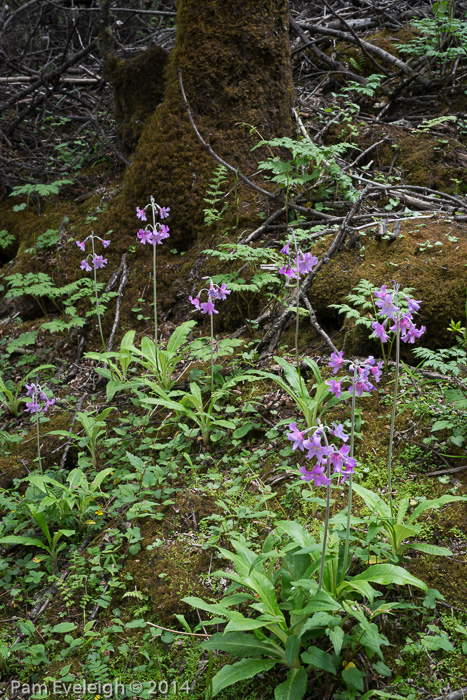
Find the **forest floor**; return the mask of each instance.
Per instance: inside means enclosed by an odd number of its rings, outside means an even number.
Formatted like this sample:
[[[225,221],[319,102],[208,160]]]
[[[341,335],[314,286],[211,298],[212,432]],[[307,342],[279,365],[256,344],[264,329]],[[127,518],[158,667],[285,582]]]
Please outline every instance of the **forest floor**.
[[[82,144],[63,115],[43,125],[58,168],[46,179],[14,167],[15,157],[26,163],[24,144],[16,143],[0,213],[0,347],[0,698],[182,697],[256,700],[404,698],[408,700],[459,699],[467,693],[467,469],[465,449],[467,437],[467,195],[466,29],[436,24],[414,27],[406,17],[384,24],[382,12],[357,37],[410,65],[413,74],[404,92],[399,68],[361,43],[320,34],[321,57],[302,44],[312,37],[313,3],[294,2],[291,28],[298,136],[275,150],[278,177],[288,171],[287,195],[306,212],[273,218],[269,203],[248,232],[238,226],[250,204],[244,188],[213,162],[202,233],[193,248],[142,245],[135,234],[146,223],[141,215],[127,236],[88,240],[94,227],[104,230],[106,216],[122,188],[124,168],[111,117],[103,119],[104,136],[91,154],[84,130]],[[396,354],[395,333],[384,347],[374,338],[372,323],[384,321],[376,302],[389,293],[405,315],[409,298],[422,301],[412,320],[426,331]],[[310,439],[318,428],[345,458],[328,489],[300,469],[312,469],[292,423]],[[344,379],[340,397],[331,384],[342,376],[351,376],[358,364],[374,383],[352,402],[351,379]],[[153,252],[157,248],[157,345],[154,341]],[[355,9],[335,31],[348,34],[366,12]],[[353,439],[354,471],[344,444],[338,445],[339,427]],[[297,282],[292,269],[312,254],[317,259]],[[217,315],[201,314],[191,300],[215,301]],[[320,62],[329,54],[362,82]],[[225,300],[213,291],[225,284],[231,292]],[[93,262],[101,255],[109,260],[104,271]],[[416,39],[425,49],[400,49]],[[350,364],[334,373],[341,354]],[[296,326],[296,288],[302,305]],[[353,519],[346,521],[350,492]],[[317,464],[331,471],[330,460]]]

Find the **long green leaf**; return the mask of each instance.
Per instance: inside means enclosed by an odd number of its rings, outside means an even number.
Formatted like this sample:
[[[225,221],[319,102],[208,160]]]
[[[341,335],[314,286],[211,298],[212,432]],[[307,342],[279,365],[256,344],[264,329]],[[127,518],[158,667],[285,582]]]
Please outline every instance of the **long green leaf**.
[[[407,522],[411,522],[419,517],[422,513],[428,509],[433,508],[438,508],[443,505],[454,502],[463,501],[467,500],[467,496],[451,496],[446,494],[438,498],[422,502],[417,506],[409,517]]]
[[[448,548],[437,546],[427,543],[409,543],[406,545],[404,545],[403,549],[411,549],[433,555],[440,556],[452,556],[453,554]]]
[[[384,585],[394,584],[401,585],[411,584],[426,591],[429,589],[426,584],[411,574],[402,567],[391,564],[377,564],[370,567],[365,571],[353,577],[350,581],[369,581]]]
[[[363,499],[365,503],[372,511],[377,511],[383,518],[391,518],[391,511],[389,506],[382,500],[380,496],[365,488],[358,484],[353,484],[352,487],[355,492]]]
[[[257,639],[252,635],[240,632],[233,633],[220,633],[212,635],[209,639],[200,645],[204,650],[213,650],[224,651],[236,656],[242,657],[265,656],[281,656],[277,649],[265,642]]]
[[[253,659],[244,659],[234,664],[224,666],[216,675],[213,680],[213,696],[217,695],[223,689],[235,683],[252,677],[260,673],[264,673],[270,670],[276,665],[277,661],[273,660]]]
[[[172,353],[177,352],[180,348],[187,340],[188,336],[193,328],[196,324],[196,321],[186,321],[176,328],[169,339],[167,345],[167,351]]]
[[[305,694],[307,686],[307,674],[304,668],[292,668],[288,673],[286,681],[275,687],[275,700],[302,700]]]
[[[10,535],[0,538],[0,544],[10,544],[15,545],[15,544],[27,546],[36,546],[48,551],[48,547],[40,540],[23,536]]]

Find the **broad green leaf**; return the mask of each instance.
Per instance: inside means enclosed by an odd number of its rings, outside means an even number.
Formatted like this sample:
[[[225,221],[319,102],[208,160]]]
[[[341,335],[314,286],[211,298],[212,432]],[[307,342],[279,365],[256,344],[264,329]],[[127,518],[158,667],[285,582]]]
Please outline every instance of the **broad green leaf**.
[[[360,692],[363,692],[364,687],[363,682],[366,675],[362,671],[358,669],[354,666],[348,666],[342,673],[342,677],[346,684],[348,688],[351,688]]]
[[[238,632],[243,632],[264,627],[269,624],[271,624],[271,621],[267,619],[245,617],[240,613],[236,613],[233,611],[230,612],[230,619],[225,629],[225,633]]]
[[[236,656],[242,657],[263,656],[280,656],[280,652],[268,643],[258,640],[255,636],[239,632],[233,633],[220,633],[212,635],[207,641],[201,643],[200,647],[207,651],[212,650],[224,651]]]
[[[292,610],[291,614],[299,616],[306,616],[319,611],[328,611],[341,609],[341,605],[322,589],[316,592],[304,608],[297,610]]]
[[[126,456],[128,459],[131,465],[138,471],[144,471],[147,467],[147,462],[140,457],[131,453],[127,451],[126,452]]]
[[[334,657],[328,653],[315,646],[310,646],[307,651],[301,654],[301,658],[304,663],[312,665],[315,668],[336,675],[337,669],[337,663]]]
[[[63,622],[56,625],[51,629],[52,633],[65,633],[70,632],[77,628],[77,625],[73,623],[69,622]]]
[[[456,652],[454,647],[449,640],[447,636],[443,635],[436,635],[434,636],[424,635],[421,640],[421,643],[428,649],[432,651],[437,651],[441,649],[451,653]]]
[[[244,659],[234,664],[225,666],[217,673],[212,682],[213,688],[213,697],[223,689],[235,683],[252,677],[260,673],[264,673],[270,670],[276,665],[277,661],[273,660],[251,659]]]
[[[276,686],[274,696],[275,700],[302,700],[305,694],[307,686],[307,674],[304,668],[294,668],[289,670],[286,681]]]
[[[331,629],[326,631],[333,646],[336,656],[339,658],[342,647],[344,639],[345,633],[341,626],[336,626]]]

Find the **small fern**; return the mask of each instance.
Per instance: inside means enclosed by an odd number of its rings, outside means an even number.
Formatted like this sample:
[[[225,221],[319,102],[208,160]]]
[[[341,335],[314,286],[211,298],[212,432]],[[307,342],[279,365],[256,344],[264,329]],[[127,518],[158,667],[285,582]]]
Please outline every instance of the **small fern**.
[[[467,354],[464,350],[457,348],[449,348],[434,350],[422,347],[412,349],[412,351],[416,358],[421,361],[423,369],[431,369],[445,375],[452,375],[456,377],[460,375],[461,369],[460,365],[467,365]]]
[[[225,202],[220,210],[218,207],[218,203],[225,197],[225,193],[222,187],[227,180],[227,168],[220,164],[215,170],[213,175],[207,188],[206,195],[203,199],[209,206],[203,210],[204,216],[204,224],[210,227],[213,223],[221,220],[224,213],[229,205]]]

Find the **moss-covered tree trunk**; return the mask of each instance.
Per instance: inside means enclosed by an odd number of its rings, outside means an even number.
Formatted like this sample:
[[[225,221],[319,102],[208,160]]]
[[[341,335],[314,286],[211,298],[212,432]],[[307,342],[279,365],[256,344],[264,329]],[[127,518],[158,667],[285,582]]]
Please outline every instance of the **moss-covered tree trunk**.
[[[216,152],[227,161],[247,172],[253,173],[258,154],[249,152],[258,139],[291,134],[293,93],[288,30],[288,0],[179,0],[178,7],[176,44],[168,63],[164,99],[146,123],[135,153],[133,165],[128,169],[112,226],[123,244],[128,234],[134,239],[136,227],[135,206],[145,206],[151,193],[160,205],[170,206],[171,243],[185,249],[198,239],[203,225],[203,211],[207,185],[217,164],[203,149],[190,126],[180,91],[178,69],[182,71],[184,87],[197,127]],[[136,92],[144,94],[145,84],[142,80],[133,86]],[[252,135],[245,123],[254,126],[258,133]]]

